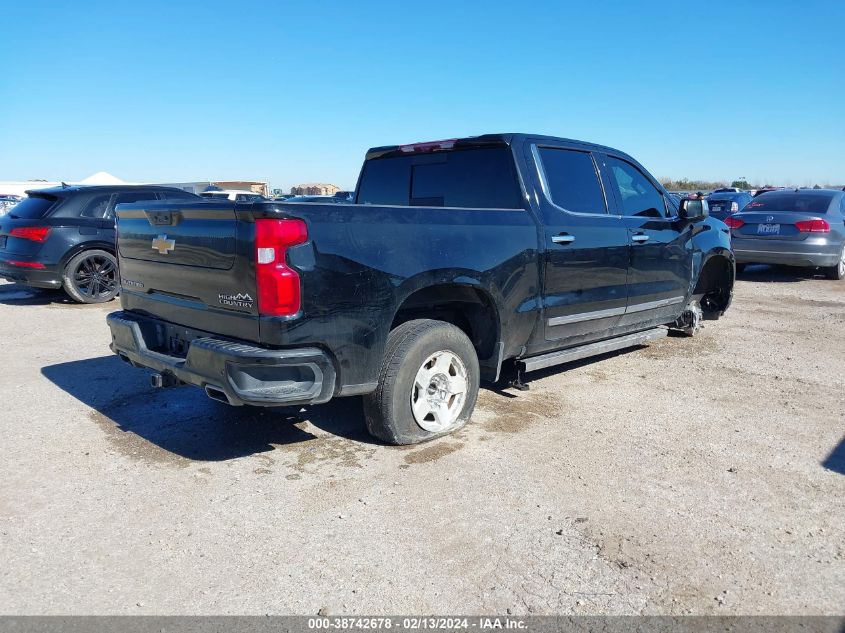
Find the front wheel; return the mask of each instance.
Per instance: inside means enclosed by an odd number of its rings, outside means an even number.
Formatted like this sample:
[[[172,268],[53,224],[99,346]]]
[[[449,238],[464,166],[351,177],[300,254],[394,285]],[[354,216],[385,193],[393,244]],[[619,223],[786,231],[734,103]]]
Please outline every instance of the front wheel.
[[[364,412],[368,429],[372,435],[390,444],[415,444],[454,432],[468,421],[476,403],[479,386],[479,365],[475,349],[466,334],[454,325],[437,320],[411,320],[397,327],[389,335],[377,389],[364,397]]]
[[[63,274],[63,287],[66,293],[74,300],[80,303],[100,303],[112,300],[117,294],[119,288],[117,270],[117,262],[112,254],[103,250],[95,249],[81,252],[70,259]]]
[[[845,276],[845,246],[844,246],[838,263],[834,266],[825,268],[824,271],[827,278],[834,280],[842,280]]]

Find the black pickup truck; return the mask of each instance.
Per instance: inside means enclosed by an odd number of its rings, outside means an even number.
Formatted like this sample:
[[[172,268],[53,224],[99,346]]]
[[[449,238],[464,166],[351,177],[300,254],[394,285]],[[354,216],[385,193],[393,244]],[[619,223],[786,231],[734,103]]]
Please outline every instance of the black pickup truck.
[[[522,373],[654,340],[672,329],[692,336],[703,319],[717,319],[730,305],[736,268],[726,225],[708,216],[702,201],[675,202],[660,184],[630,156],[608,147],[558,138],[521,134],[494,134],[454,140],[373,148],[367,153],[352,204],[192,202],[186,201],[139,203],[119,206],[117,224],[122,311],[108,315],[113,351],[131,364],[153,369],[153,386],[197,385],[212,398],[233,405],[275,406],[323,403],[334,397],[362,395],[369,432],[389,443],[416,443],[454,431],[470,419],[481,381],[507,380],[523,389]]]

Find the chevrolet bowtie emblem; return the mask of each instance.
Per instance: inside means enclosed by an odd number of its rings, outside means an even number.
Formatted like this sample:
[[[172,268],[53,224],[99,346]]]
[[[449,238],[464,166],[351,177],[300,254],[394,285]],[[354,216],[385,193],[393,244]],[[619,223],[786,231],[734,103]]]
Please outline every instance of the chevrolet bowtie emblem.
[[[155,237],[152,242],[152,249],[157,250],[160,254],[165,255],[170,251],[175,250],[175,240],[171,239],[168,239],[166,234]]]

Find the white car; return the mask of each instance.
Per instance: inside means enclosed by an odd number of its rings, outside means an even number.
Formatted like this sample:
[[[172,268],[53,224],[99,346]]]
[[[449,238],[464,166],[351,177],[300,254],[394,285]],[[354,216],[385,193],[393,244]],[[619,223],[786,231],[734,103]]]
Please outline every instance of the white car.
[[[216,190],[212,191],[207,191],[199,194],[201,197],[209,199],[225,199],[238,202],[252,202],[266,200],[267,198],[254,192],[242,190]]]
[[[23,199],[19,196],[13,195],[0,195],[0,216],[4,215],[15,205]]]

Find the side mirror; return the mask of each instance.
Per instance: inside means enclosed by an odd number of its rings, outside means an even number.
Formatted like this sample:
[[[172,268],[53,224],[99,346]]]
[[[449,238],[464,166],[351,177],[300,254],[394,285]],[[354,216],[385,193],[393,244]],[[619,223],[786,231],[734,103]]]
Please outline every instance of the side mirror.
[[[679,216],[681,218],[690,221],[699,221],[704,219],[709,216],[709,207],[706,200],[699,200],[685,199],[681,201]]]

